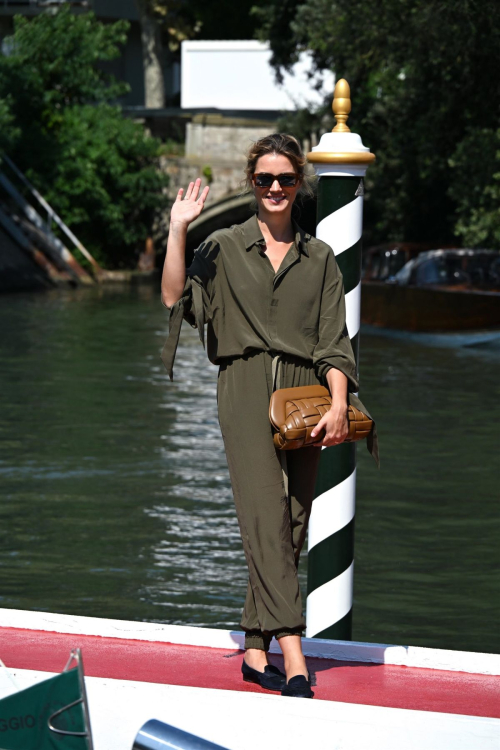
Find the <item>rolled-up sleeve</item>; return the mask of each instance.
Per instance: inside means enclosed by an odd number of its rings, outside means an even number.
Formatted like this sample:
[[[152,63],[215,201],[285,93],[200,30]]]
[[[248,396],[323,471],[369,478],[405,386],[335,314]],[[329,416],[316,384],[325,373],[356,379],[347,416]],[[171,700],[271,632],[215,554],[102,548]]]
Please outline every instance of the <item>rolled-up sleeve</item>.
[[[219,246],[216,240],[209,238],[195,252],[193,261],[186,272],[186,282],[180,299],[171,307],[165,306],[170,313],[169,322],[169,333],[161,353],[161,358],[172,381],[173,379],[173,366],[179,341],[182,321],[186,320],[193,328],[197,328],[201,343],[205,346],[204,326],[211,318],[211,302],[216,275],[217,261]]]
[[[348,380],[348,391],[356,392],[359,386],[354,355],[346,325],[345,300],[342,276],[332,251],[327,259],[321,296],[318,331],[318,341],[313,352],[313,362],[319,379],[324,383],[326,374],[332,367],[337,368],[345,374]]]

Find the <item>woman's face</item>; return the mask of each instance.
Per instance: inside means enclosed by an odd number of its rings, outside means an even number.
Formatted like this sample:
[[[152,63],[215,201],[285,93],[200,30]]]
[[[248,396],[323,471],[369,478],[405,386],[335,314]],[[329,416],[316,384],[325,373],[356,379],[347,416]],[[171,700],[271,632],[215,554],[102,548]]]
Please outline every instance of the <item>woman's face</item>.
[[[300,180],[294,187],[282,187],[276,178],[271,186],[266,188],[258,187],[253,182],[253,190],[258,204],[259,214],[263,211],[274,214],[284,214],[290,211],[294,200],[300,187]],[[288,158],[281,154],[266,154],[258,159],[255,168],[255,174],[264,173],[273,175],[290,174],[296,174],[296,171]]]

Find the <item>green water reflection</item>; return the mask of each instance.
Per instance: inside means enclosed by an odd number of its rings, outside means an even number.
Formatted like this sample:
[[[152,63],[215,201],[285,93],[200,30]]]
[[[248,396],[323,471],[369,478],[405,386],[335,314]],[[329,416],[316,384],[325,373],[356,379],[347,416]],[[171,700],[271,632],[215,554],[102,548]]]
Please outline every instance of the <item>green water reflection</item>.
[[[246,569],[233,508],[225,458],[216,415],[216,368],[208,364],[194,332],[186,325],[178,352],[175,383],[170,384],[158,356],[168,324],[155,287],[118,287],[0,297],[1,386],[0,391],[0,606],[116,618],[236,628],[246,587]],[[359,451],[356,538],[354,639],[500,653],[498,567],[498,425],[500,421],[498,374],[500,352],[459,348],[445,349],[367,334],[362,337],[362,394],[378,420],[382,449],[382,467],[379,472],[364,449]],[[301,578],[305,582],[305,558]]]

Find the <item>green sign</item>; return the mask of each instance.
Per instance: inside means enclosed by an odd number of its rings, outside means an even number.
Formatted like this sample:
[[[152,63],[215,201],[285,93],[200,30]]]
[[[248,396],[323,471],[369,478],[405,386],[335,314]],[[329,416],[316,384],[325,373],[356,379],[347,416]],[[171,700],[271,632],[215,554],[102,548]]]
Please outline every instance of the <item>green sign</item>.
[[[80,679],[80,668],[75,668],[0,700],[0,750],[91,750],[90,729],[87,733],[83,689]]]

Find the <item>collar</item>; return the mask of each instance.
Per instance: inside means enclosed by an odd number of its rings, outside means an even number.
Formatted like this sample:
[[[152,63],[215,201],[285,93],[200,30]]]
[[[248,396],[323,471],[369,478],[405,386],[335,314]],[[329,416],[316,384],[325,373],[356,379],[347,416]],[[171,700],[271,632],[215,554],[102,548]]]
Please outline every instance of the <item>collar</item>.
[[[257,244],[263,244],[265,241],[259,226],[256,213],[253,216],[241,225],[243,231],[245,246],[247,251]],[[295,236],[295,244],[302,253],[309,257],[308,243],[312,236],[307,233],[292,219],[292,223]]]

